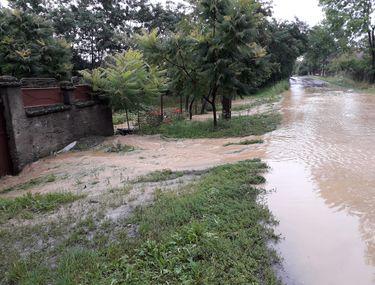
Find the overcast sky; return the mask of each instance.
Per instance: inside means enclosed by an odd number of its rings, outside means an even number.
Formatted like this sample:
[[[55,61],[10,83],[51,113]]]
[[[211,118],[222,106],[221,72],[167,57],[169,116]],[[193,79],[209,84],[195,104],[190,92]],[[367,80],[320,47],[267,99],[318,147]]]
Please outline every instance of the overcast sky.
[[[274,4],[274,15],[277,19],[286,20],[293,20],[296,16],[301,20],[307,22],[311,26],[312,26],[320,22],[323,18],[323,14],[318,4],[318,0],[273,0]],[[7,2],[6,0],[0,0],[0,3],[3,4]],[[167,0],[154,0],[163,3]]]
[[[274,4],[274,15],[277,19],[281,19],[292,20],[296,17],[312,26],[319,23],[323,18],[323,13],[321,9],[318,5],[319,0],[273,0]]]

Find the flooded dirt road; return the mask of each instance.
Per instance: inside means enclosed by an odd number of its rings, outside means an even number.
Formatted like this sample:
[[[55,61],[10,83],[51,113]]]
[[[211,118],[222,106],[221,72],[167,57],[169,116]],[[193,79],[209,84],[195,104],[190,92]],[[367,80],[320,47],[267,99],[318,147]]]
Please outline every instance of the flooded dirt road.
[[[366,285],[375,283],[375,95],[360,94],[324,86],[323,82],[317,81],[307,78],[296,78],[291,81],[291,91],[285,96],[281,108],[284,120],[282,126],[269,136],[265,157],[272,169],[268,175],[267,189],[275,189],[268,199],[270,209],[280,222],[278,229],[283,238],[278,248],[284,259],[282,275],[286,284],[318,284],[331,285],[357,284]]]

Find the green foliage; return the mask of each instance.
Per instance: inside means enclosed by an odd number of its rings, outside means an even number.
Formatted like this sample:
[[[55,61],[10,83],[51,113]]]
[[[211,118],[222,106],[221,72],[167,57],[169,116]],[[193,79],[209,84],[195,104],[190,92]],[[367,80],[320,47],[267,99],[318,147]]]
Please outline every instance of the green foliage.
[[[99,67],[103,62],[107,54],[111,54],[123,51],[134,45],[133,40],[131,36],[142,28],[148,29],[157,28],[164,32],[168,32],[174,29],[185,10],[184,5],[180,4],[163,6],[159,4],[150,3],[148,0],[115,0],[111,1],[95,0],[80,0],[74,1],[58,0],[54,1],[50,0],[43,1],[35,0],[8,0],[11,7],[18,9],[26,13],[40,16],[47,20],[51,20],[51,26],[54,28],[57,35],[64,38],[72,44],[74,70],[91,69]]]
[[[69,76],[72,69],[70,47],[64,40],[55,38],[51,23],[40,17],[17,10],[4,9],[0,9],[0,74],[7,75],[12,75],[19,78],[36,76],[53,77],[60,79],[64,79]]]
[[[272,113],[270,114],[266,114],[247,116],[233,117],[230,121],[224,120],[219,120],[216,128],[212,126],[212,120],[204,121],[174,121],[170,124],[164,124],[157,128],[143,128],[142,131],[145,134],[161,134],[167,137],[180,138],[209,138],[232,137],[243,137],[251,135],[260,135],[275,130],[281,121],[281,115]]]
[[[139,51],[131,49],[121,54],[116,54],[108,58],[104,67],[96,69],[92,71],[82,71],[81,73],[86,81],[92,84],[94,90],[99,90],[104,92],[109,96],[111,104],[115,110],[124,110],[131,111],[141,109],[141,104],[147,104],[152,96],[158,96],[167,89],[168,80],[164,71],[160,70],[154,66],[150,66],[144,61],[142,53]]]
[[[291,77],[296,59],[304,53],[307,47],[307,25],[297,20],[291,23],[287,22],[278,23],[275,21],[268,23],[264,28],[265,37],[264,41],[268,48],[269,58],[269,63],[271,71],[271,81],[275,82]]]
[[[59,193],[37,194],[34,195],[30,193],[28,193],[20,197],[13,199],[4,198],[0,198],[0,222],[4,222],[9,219],[14,218],[18,216],[29,217],[36,213],[40,213],[47,212],[53,210],[62,204],[69,203],[81,198],[82,196],[75,195],[69,192],[67,193]]]

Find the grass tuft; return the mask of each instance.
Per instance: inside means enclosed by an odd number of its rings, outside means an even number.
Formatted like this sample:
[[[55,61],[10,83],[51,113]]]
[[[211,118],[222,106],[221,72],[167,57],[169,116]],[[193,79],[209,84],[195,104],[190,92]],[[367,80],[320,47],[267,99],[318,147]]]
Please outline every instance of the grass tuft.
[[[137,179],[137,182],[159,182],[163,181],[172,180],[183,176],[185,174],[182,172],[173,172],[172,170],[168,169],[163,169],[165,170],[151,172],[146,175],[142,176]]]
[[[202,121],[189,121],[181,120],[175,121],[170,124],[165,124],[157,128],[145,130],[144,134],[155,134],[159,133],[166,137],[179,138],[209,138],[232,137],[243,137],[253,135],[260,135],[275,130],[281,121],[281,115],[276,113],[270,113],[268,114],[264,114],[249,116],[234,117],[230,120],[219,120],[217,129],[213,127],[212,120]]]
[[[260,139],[254,139],[252,140],[247,140],[241,141],[237,143],[230,143],[224,144],[224,146],[241,145],[245,145],[260,144],[264,143],[264,141]]]
[[[33,214],[47,212],[55,209],[60,205],[72,202],[83,197],[69,193],[50,193],[42,195],[43,194],[34,194],[28,193],[22,196],[12,199],[4,198],[0,198],[0,223],[15,217],[31,218]]]

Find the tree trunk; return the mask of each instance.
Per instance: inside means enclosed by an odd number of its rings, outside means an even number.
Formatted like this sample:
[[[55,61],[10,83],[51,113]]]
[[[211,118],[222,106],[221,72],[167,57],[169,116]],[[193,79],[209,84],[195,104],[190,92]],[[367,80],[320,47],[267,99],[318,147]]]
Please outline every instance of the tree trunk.
[[[202,104],[200,113],[202,116],[205,112],[207,104],[207,101],[203,99],[202,100]]]
[[[137,115],[138,127],[139,131],[141,131],[141,126],[140,117],[139,108],[137,111]]]
[[[128,111],[129,110],[125,109],[126,117],[127,125],[129,132],[130,130],[130,125],[129,120]]]
[[[217,126],[217,115],[216,104],[214,100],[212,105],[213,113],[213,120],[214,128],[218,127]]]
[[[232,101],[231,97],[229,97],[223,96],[221,101],[222,105],[222,118],[227,120],[231,119],[231,113]]]
[[[185,111],[187,111],[188,113],[189,109],[189,99],[190,99],[188,95],[186,95],[185,100]]]
[[[180,113],[181,111],[180,116],[182,116],[183,108],[183,100],[182,93],[179,94],[180,100]]]
[[[375,28],[370,29],[368,31],[368,37],[370,52],[372,64],[371,81],[371,83],[374,83],[375,81]]]
[[[213,114],[213,118],[214,128],[216,128],[218,124],[217,121],[217,116],[216,103],[216,99],[218,88],[218,87],[216,84],[213,88],[212,93],[212,104]]]
[[[160,97],[160,118],[161,122],[163,122],[164,116],[164,107],[163,94],[161,94]]]
[[[193,106],[195,101],[195,97],[193,97],[192,101],[191,101],[188,109],[189,111],[189,119],[192,120],[193,114]]]

